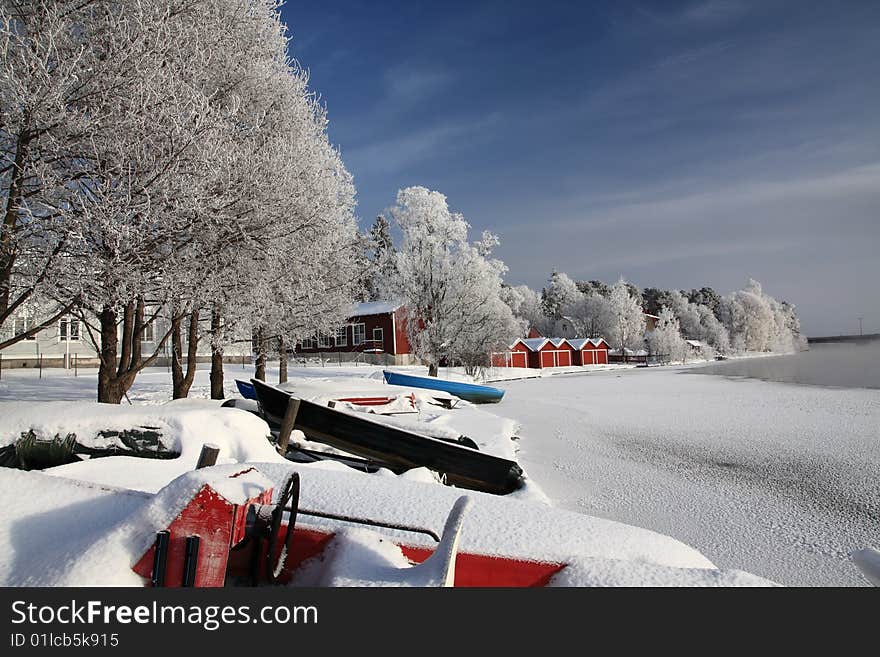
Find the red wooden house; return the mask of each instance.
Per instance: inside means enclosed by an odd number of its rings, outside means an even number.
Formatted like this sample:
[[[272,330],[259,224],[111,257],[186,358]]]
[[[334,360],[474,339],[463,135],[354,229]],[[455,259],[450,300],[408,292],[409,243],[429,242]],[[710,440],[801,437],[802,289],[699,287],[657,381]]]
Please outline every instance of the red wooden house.
[[[357,304],[354,313],[345,324],[329,335],[320,335],[302,340],[297,347],[297,351],[305,355],[313,353],[362,353],[380,355],[385,359],[389,356],[393,357],[393,364],[406,365],[415,361],[406,330],[406,314],[402,302],[377,301]]]
[[[601,338],[579,338],[567,340],[568,344],[574,349],[574,365],[588,365],[607,364],[609,346],[605,340]]]

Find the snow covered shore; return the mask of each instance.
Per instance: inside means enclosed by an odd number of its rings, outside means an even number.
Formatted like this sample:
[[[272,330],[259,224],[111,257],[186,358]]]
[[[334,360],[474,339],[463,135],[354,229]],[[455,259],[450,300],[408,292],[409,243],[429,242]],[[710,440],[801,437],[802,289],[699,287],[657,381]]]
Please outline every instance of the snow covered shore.
[[[465,433],[519,461],[527,475],[527,487],[504,502],[519,505],[520,520],[547,514],[562,522],[565,510],[578,512],[590,528],[603,534],[588,552],[596,557],[577,556],[556,585],[755,584],[763,581],[740,572],[747,571],[789,585],[866,585],[848,557],[852,551],[880,544],[876,519],[880,513],[880,444],[876,438],[880,406],[879,391],[827,389],[691,374],[687,368],[618,369],[497,383],[507,391],[501,404],[478,408],[467,405],[448,413],[422,418],[433,431]],[[156,369],[140,377],[130,395],[135,405],[110,408],[111,415],[141,424],[148,413],[186,458],[158,462],[115,457],[55,468],[50,474],[153,492],[193,464],[198,452],[192,426],[204,427],[222,447],[221,462],[274,462],[261,466],[272,479],[289,467],[262,439],[267,427],[244,411],[210,419],[217,402],[188,400],[155,407],[169,396],[167,372]],[[357,474],[336,463],[308,465],[312,503],[329,500],[358,515],[379,495],[389,497],[382,513],[398,505],[402,521],[441,523],[457,492],[413,471],[403,476]],[[81,432],[85,434],[95,378],[58,375],[44,379],[17,373],[0,384],[0,430],[6,443],[22,430],[33,410],[9,399],[62,399],[83,401],[58,404],[41,425],[48,434],[79,412]],[[292,369],[290,385],[306,398],[332,395],[334,390],[372,389],[383,386],[374,367],[338,368]],[[565,528],[544,524],[541,544],[564,545]],[[503,511],[490,496],[481,496],[480,526]],[[632,544],[644,544],[637,569],[620,539],[632,529]],[[683,549],[678,540],[696,548],[685,561],[669,562],[664,556]],[[639,526],[678,541],[645,544]],[[192,394],[207,394],[207,372],[199,372]],[[622,531],[597,519],[606,519],[636,526]],[[526,552],[529,536],[520,536],[517,551]],[[364,480],[369,482],[369,493],[353,494]],[[485,535],[474,542],[472,548],[486,548]],[[19,574],[6,572],[6,581],[20,581]],[[723,570],[702,571],[710,561]]]

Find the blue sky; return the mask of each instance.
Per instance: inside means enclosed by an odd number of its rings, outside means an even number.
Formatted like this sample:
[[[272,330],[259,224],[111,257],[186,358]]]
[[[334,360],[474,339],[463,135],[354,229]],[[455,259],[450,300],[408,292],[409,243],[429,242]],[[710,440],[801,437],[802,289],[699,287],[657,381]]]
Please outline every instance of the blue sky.
[[[419,184],[443,192],[478,232],[487,228],[501,236],[497,254],[509,267],[507,282],[541,288],[554,267],[578,279],[615,280],[622,275],[641,287],[691,288],[708,285],[725,294],[756,277],[770,294],[797,304],[807,334],[856,332],[862,315],[866,333],[880,328],[880,2],[741,2],[734,0],[619,2],[290,2],[282,12],[292,38],[290,53],[311,73],[311,86],[327,105],[331,135],[355,179],[362,228],[393,202],[398,188]]]

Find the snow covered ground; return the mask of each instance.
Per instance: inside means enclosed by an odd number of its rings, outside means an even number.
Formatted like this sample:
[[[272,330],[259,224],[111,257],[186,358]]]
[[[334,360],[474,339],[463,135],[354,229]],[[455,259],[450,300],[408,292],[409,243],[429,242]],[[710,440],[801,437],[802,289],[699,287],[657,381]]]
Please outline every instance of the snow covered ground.
[[[720,567],[737,567],[788,585],[867,585],[848,557],[853,550],[880,545],[880,391],[826,388],[692,374],[687,369],[651,368],[627,371],[504,383],[507,392],[497,412],[521,422],[519,462],[557,506],[653,529],[694,546]]]
[[[690,374],[686,368],[611,369],[568,372],[496,384],[508,391],[500,404],[477,407],[466,404],[452,412],[423,417],[395,416],[394,422],[424,421],[428,431],[465,433],[481,443],[481,448],[518,459],[528,476],[526,489],[510,496],[539,517],[548,502],[557,508],[646,528],[692,545],[720,568],[748,571],[788,585],[866,585],[848,555],[859,548],[880,546],[880,440],[880,392],[799,386]],[[157,409],[156,420],[184,451],[185,459],[139,462],[137,470],[107,466],[130,458],[118,457],[53,469],[53,475],[155,491],[173,476],[190,469],[197,456],[197,441],[187,433],[193,424],[204,425],[221,437],[232,432],[248,442],[221,439],[221,461],[274,461],[278,467],[288,467],[259,441],[265,426],[250,426],[252,415],[213,421],[206,417],[217,402],[185,400]],[[41,380],[34,371],[4,371],[0,387],[0,431],[8,442],[32,413],[19,400],[65,400],[91,402],[95,394],[95,372],[68,373],[45,369]],[[581,559],[566,572],[572,583],[759,583],[742,575],[658,571],[663,559],[636,569],[604,558],[600,562]],[[289,385],[305,398],[319,399],[339,391],[382,390],[381,367],[291,368]],[[302,466],[321,472],[320,495],[331,495],[335,476],[347,486],[366,477],[393,497],[409,486],[431,486],[432,511],[439,519],[454,499],[455,490],[433,484],[430,477],[416,471],[400,477],[352,473],[337,463]],[[120,417],[148,412],[144,406],[169,400],[169,375],[162,367],[143,372],[129,395],[134,405],[113,409]],[[236,396],[233,377],[248,378],[251,371],[232,365],[227,370],[227,394]],[[207,371],[199,371],[190,396],[208,397]],[[61,416],[77,414],[73,405],[60,404]],[[335,492],[341,503],[351,503],[351,495]],[[47,433],[58,418],[44,420]],[[606,540],[603,555],[615,553]],[[79,416],[88,415],[86,406],[80,404]]]

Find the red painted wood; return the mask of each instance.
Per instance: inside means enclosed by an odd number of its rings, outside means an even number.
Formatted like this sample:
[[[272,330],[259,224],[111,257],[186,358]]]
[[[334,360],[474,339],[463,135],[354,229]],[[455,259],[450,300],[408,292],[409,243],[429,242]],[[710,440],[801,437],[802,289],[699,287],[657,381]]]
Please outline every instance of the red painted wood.
[[[235,507],[220,496],[206,484],[198,492],[168,528],[170,532],[165,581],[165,587],[180,587],[183,581],[186,539],[193,535],[201,537],[194,585],[198,587],[219,587],[224,585],[235,514]],[[151,576],[154,559],[155,546],[151,546],[132,569],[149,580]]]
[[[455,587],[534,587],[545,586],[553,576],[564,568],[565,564],[461,552],[457,555]],[[279,579],[285,583],[289,581],[293,572],[306,560],[321,555],[334,533],[296,527],[291,552],[284,571]],[[229,565],[230,575],[242,576],[249,574],[251,551],[233,552]],[[422,563],[435,552],[432,548],[399,545],[404,556],[414,563]],[[279,542],[283,540],[287,525],[282,525]]]
[[[244,537],[244,523],[250,503],[266,504],[271,500],[271,489],[263,492],[241,507],[230,503],[205,484],[168,527],[170,533],[165,586],[178,587],[182,585],[186,537],[197,535],[201,539],[195,587],[222,587],[228,576],[247,578],[250,574],[254,548],[231,550]],[[461,552],[457,555],[455,585],[466,587],[506,587],[545,586],[553,576],[564,568],[563,564]],[[291,549],[279,578],[282,583],[289,582],[294,571],[306,561],[321,555],[334,534],[330,532],[295,527]],[[149,581],[152,571],[155,547],[151,546],[134,567],[134,571]],[[429,548],[400,545],[402,553],[413,563],[421,563],[435,552]],[[275,550],[280,551],[288,526],[282,524]],[[263,550],[259,562],[262,571],[265,554]]]
[[[454,586],[459,587],[545,587],[552,577],[564,568],[565,564],[531,561],[511,558],[461,552],[457,555]],[[432,549],[401,545],[401,551],[411,562],[422,563],[434,553]]]
[[[352,403],[358,405],[370,406],[375,405],[384,405],[394,401],[394,397],[355,397],[351,398],[341,398],[337,401]]]

